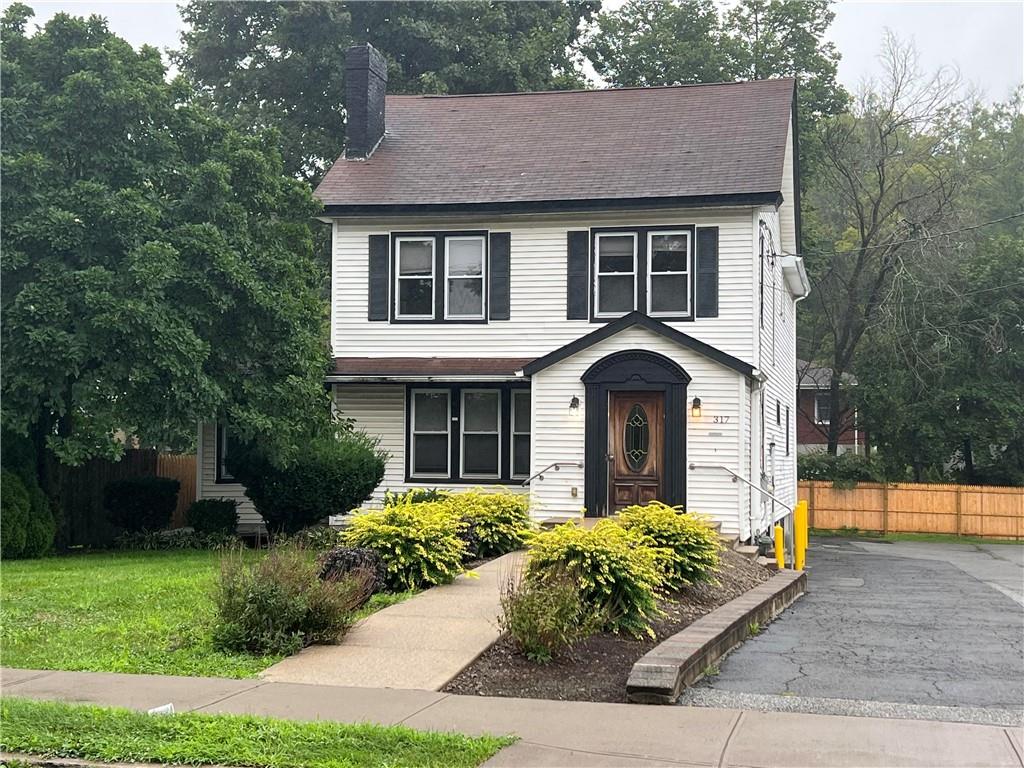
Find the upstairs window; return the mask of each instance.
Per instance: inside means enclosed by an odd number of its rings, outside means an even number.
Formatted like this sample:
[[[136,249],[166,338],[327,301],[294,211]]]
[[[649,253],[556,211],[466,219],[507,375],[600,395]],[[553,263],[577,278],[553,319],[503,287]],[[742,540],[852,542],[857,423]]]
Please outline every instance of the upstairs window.
[[[614,317],[629,313],[637,308],[637,237],[636,233],[620,234],[607,233],[595,235],[595,276],[594,297],[595,317]]]
[[[690,314],[691,277],[690,270],[691,259],[690,232],[683,231],[650,233],[648,239],[649,267],[648,272],[648,315],[653,316],[681,316]]]
[[[433,238],[410,238],[396,239],[396,265],[395,318],[400,319],[434,319],[434,286],[435,242]]]
[[[815,422],[819,424],[830,424],[831,420],[831,400],[830,393],[816,393],[814,401],[814,412]]]
[[[446,274],[445,319],[484,319],[484,306],[486,261],[484,240],[483,236],[467,236],[463,237],[448,237],[445,241],[445,270]]]

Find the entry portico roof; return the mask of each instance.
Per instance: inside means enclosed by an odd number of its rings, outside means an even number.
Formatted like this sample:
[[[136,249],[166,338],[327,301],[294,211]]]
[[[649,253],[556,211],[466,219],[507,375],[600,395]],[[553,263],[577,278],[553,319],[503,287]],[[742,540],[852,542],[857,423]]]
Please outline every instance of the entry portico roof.
[[[753,378],[755,374],[755,367],[740,359],[638,311],[633,311],[527,364],[522,368],[524,375],[531,376],[558,362],[586,349],[631,327],[638,326],[657,334],[683,347],[698,353],[745,376]]]

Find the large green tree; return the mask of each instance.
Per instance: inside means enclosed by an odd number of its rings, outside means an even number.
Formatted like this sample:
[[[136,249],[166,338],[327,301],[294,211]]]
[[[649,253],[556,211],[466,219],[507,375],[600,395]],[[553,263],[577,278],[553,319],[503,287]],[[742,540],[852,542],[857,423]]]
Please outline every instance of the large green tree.
[[[120,454],[119,432],[137,436],[146,444],[189,443],[201,418],[226,417],[246,436],[265,436],[284,457],[296,451],[301,435],[324,401],[325,332],[319,289],[324,278],[314,258],[308,222],[318,209],[306,184],[285,174],[274,133],[243,133],[195,102],[184,79],[168,80],[158,51],[146,46],[137,51],[110,32],[103,18],[80,19],[59,13],[36,34],[25,34],[32,10],[13,3],[2,18],[2,230],[2,416],[4,427],[33,436],[67,463]]]
[[[582,82],[575,50],[584,23],[601,5],[593,0],[562,2],[275,2],[190,0],[181,7],[188,29],[177,57],[181,69],[205,92],[222,115],[241,124],[279,128],[286,170],[315,183],[343,149],[345,135],[344,88],[344,57],[347,46],[368,41],[385,54],[389,64],[389,93],[486,93],[578,87]]]

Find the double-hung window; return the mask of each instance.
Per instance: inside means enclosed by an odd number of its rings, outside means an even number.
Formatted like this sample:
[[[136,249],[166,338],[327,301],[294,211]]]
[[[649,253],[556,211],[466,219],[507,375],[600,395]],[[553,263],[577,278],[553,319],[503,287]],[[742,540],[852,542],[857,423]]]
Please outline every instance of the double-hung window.
[[[513,390],[511,397],[511,474],[513,478],[524,478],[529,476],[530,472],[531,410],[531,393],[527,390]]]
[[[463,389],[461,393],[461,476],[467,478],[496,479],[500,478],[501,410],[501,392],[497,390],[479,390]]]
[[[450,439],[451,409],[450,392],[446,390],[413,390],[411,394],[411,476],[423,478],[448,478],[450,473]]]
[[[600,233],[595,236],[595,265],[594,304],[596,317],[616,317],[637,309],[637,246],[638,238],[636,233]]]
[[[690,266],[691,237],[688,231],[676,232],[652,232],[648,234],[648,277],[647,290],[648,304],[647,311],[650,316],[688,316],[690,312],[691,281]]]
[[[396,264],[395,311],[395,319],[434,319],[434,292],[435,240],[431,237],[401,237],[396,240],[395,255]]]
[[[485,242],[483,236],[454,236],[445,238],[445,270],[446,278],[445,301],[445,319],[484,319],[486,264],[486,255]]]
[[[814,410],[815,422],[819,424],[829,424],[831,420],[831,395],[828,393],[816,393],[814,401]]]
[[[236,442],[235,436],[225,424],[219,423],[216,428],[216,482],[221,483],[231,483],[236,480],[227,468],[227,460],[230,453]]]

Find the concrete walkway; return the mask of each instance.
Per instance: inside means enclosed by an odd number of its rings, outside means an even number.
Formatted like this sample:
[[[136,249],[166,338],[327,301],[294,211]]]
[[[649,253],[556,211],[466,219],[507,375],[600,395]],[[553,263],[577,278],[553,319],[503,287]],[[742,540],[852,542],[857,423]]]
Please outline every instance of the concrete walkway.
[[[471,663],[499,637],[497,618],[500,612],[500,585],[522,564],[523,552],[516,552],[493,560],[458,578],[451,584],[432,588],[410,599],[374,613],[352,628],[339,645],[311,646],[267,669],[259,676],[271,682],[368,687],[438,690]]]
[[[771,766],[870,767],[1024,766],[1021,729],[979,725],[718,709],[567,702],[448,695],[432,691],[341,687],[246,680],[2,669],[0,675],[3,695],[84,702],[143,710],[172,702],[177,711],[241,713],[294,719],[399,724],[423,730],[517,735],[520,741],[496,755],[488,766],[694,766],[764,768]]]

